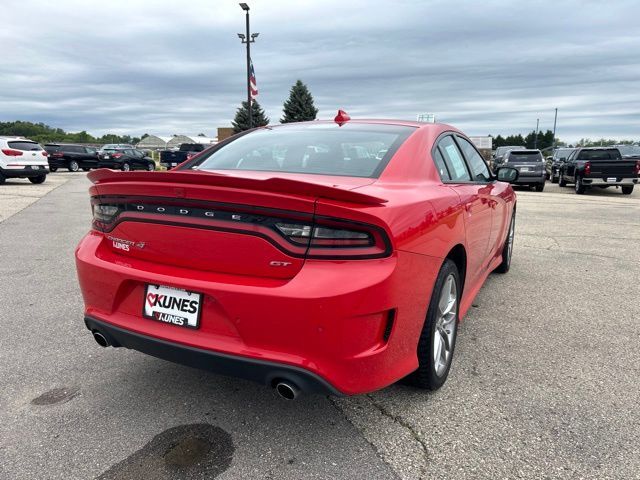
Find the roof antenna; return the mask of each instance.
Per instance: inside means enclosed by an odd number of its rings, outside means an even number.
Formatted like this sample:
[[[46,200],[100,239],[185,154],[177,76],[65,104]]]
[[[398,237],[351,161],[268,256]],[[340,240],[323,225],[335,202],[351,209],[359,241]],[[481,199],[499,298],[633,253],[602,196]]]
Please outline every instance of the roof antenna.
[[[341,126],[351,119],[349,115],[343,110],[339,109],[338,113],[334,119],[335,122],[340,126]]]

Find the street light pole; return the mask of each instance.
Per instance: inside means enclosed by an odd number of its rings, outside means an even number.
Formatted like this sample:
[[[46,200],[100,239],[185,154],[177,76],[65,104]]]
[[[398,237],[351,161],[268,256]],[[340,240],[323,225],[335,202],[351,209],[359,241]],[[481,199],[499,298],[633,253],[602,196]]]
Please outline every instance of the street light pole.
[[[250,33],[250,29],[249,6],[245,3],[239,3],[240,7],[246,12],[246,34],[237,34],[243,44],[246,44],[246,65],[247,71],[246,75],[247,85],[248,120],[248,128],[252,129],[252,107],[251,84],[251,67],[250,44],[255,42],[255,38],[259,35],[257,33],[253,34]]]
[[[537,119],[535,135],[534,144],[534,149],[537,149],[538,137],[539,123],[539,119]]]
[[[552,145],[555,149],[556,143],[556,130],[557,116],[558,110],[556,107],[555,110],[554,122],[553,133],[553,141]]]

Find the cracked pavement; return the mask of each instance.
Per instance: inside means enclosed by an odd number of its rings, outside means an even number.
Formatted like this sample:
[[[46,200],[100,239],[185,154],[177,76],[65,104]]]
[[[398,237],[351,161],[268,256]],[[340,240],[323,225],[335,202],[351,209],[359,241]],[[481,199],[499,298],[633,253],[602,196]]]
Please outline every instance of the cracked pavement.
[[[192,461],[184,478],[351,478],[358,479],[573,478],[624,479],[640,477],[640,412],[637,407],[640,375],[640,190],[627,197],[614,190],[596,190],[583,197],[549,183],[544,193],[518,190],[518,216],[512,270],[506,275],[491,275],[460,329],[452,370],[447,384],[437,392],[423,392],[399,383],[372,394],[346,398],[306,396],[288,404],[261,386],[175,365],[131,351],[98,348],[82,324],[82,304],[75,278],[72,249],[89,227],[88,181],[81,176],[64,175],[62,185],[0,223],[0,240],[5,247],[0,268],[0,298],[0,361],[0,478],[41,479],[127,478],[133,472],[146,471],[149,478],[165,478],[161,459],[169,453],[179,465]],[[27,183],[11,193],[0,186],[0,195],[32,197],[37,187]],[[191,435],[199,430],[208,433],[196,441]]]

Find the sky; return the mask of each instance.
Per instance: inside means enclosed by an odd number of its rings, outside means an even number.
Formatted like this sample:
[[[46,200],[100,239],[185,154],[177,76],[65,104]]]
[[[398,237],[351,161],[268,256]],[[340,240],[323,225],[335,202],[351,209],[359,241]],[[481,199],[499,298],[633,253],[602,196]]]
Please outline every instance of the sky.
[[[435,113],[437,121],[454,125],[469,135],[510,134],[533,131],[539,118],[540,130],[553,129],[554,109],[558,108],[557,136],[568,143],[581,138],[640,139],[640,1],[503,1],[357,0],[353,1],[251,0],[251,31],[261,33],[251,48],[261,103],[273,124],[278,122],[291,85],[300,78],[312,92],[321,119],[332,119],[339,107],[355,118],[415,118],[420,113]],[[246,52],[236,33],[245,31],[245,17],[237,1],[223,0],[148,1],[2,0],[0,7],[0,121],[25,120],[97,135],[106,133],[171,135],[175,133],[216,135],[216,127],[229,126],[237,108],[246,97]]]

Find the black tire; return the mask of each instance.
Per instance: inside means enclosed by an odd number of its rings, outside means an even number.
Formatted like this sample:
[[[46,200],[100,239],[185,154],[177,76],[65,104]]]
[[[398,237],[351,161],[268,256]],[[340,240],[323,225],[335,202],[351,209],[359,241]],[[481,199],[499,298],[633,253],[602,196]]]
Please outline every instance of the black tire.
[[[0,185],[4,184],[6,180],[6,178],[0,171]]]
[[[146,170],[149,171],[154,171],[156,170],[156,166],[155,163],[151,163],[151,162],[147,164]]]
[[[40,176],[30,177],[29,176],[29,181],[34,184],[39,184],[44,183],[44,182],[46,179],[46,175],[38,175]]]
[[[535,190],[538,192],[543,192],[545,185],[544,183],[540,183],[535,186]]]
[[[131,170],[131,166],[128,162],[124,162],[121,167],[121,170],[124,171],[129,171]]]
[[[52,173],[57,171],[58,169],[58,167],[50,167],[50,172],[52,172]]]
[[[90,168],[84,167],[81,169],[85,172],[89,172],[90,170]]]
[[[627,195],[633,194],[632,193],[635,187],[632,185],[630,186],[622,186],[622,194]]]
[[[80,168],[80,167],[77,161],[73,160],[70,160],[68,166],[68,170],[71,172],[78,172]]]
[[[554,174],[552,174],[551,179],[551,183],[558,183],[558,176]]]
[[[582,179],[580,176],[576,176],[575,181],[575,190],[576,194],[580,194],[581,195],[585,193],[586,192],[586,188],[582,181]]]
[[[513,245],[515,237],[515,228],[516,212],[514,211],[512,215],[510,223],[502,253],[502,262],[494,271],[502,274],[506,273],[510,270],[510,266],[512,257]]]
[[[560,187],[566,187],[567,184],[563,177],[561,172],[559,170],[558,179],[558,183]]]
[[[438,390],[445,382],[449,373],[454,353],[459,319],[459,306],[461,293],[459,273],[456,265],[451,259],[445,259],[435,282],[424,325],[419,339],[417,356],[419,363],[419,368],[407,377],[408,383],[420,388],[431,390]],[[439,303],[441,294],[450,276],[454,276],[457,298],[455,309],[455,318],[452,323],[453,333],[448,360],[445,369],[438,375],[434,359],[434,335],[441,335],[437,332],[439,316]]]

